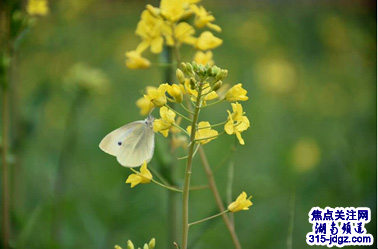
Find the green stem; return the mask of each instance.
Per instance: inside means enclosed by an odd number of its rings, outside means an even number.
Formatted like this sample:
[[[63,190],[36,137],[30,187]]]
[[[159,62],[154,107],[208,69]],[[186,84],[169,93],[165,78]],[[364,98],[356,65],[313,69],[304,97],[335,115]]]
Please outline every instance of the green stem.
[[[218,207],[220,211],[220,212],[224,212],[226,210],[223,203],[221,198],[211,169],[204,150],[202,146],[201,146],[199,150],[199,154],[209,182],[209,186],[215,198]],[[241,246],[233,225],[230,219],[227,215],[228,214],[222,214],[222,217],[225,224],[230,234],[235,247],[235,249],[241,249]]]
[[[169,190],[182,193],[183,191],[179,189],[169,186],[168,186],[153,179],[151,179],[152,182],[160,186]],[[136,174],[142,177],[144,177],[141,173],[132,168],[129,169],[131,170]]]
[[[180,104],[183,109],[189,113],[193,115],[194,113],[192,111],[185,107],[185,105],[183,105],[182,101]]]
[[[202,138],[198,139],[195,139],[194,142],[197,142],[205,140],[212,139],[216,138],[224,134],[225,132],[224,131],[218,134],[218,135],[207,137]]]
[[[189,226],[195,225],[201,223],[205,221],[207,221],[211,219],[215,218],[227,213],[229,211],[227,210],[226,210],[222,212],[212,216],[205,218],[195,222],[189,223]]]
[[[206,129],[207,128],[211,128],[223,125],[227,123],[227,121],[226,121],[212,125],[203,127],[200,127],[196,130]]]
[[[169,106],[170,105],[165,104],[164,106],[165,106],[169,109],[176,113],[176,114],[180,116],[186,120],[190,122],[192,121],[192,120],[180,113]]]
[[[185,129],[178,125],[174,123],[173,125],[172,123],[173,126],[179,129],[187,135],[190,136],[190,135]]]
[[[1,169],[2,179],[2,200],[1,205],[2,217],[1,222],[2,236],[2,240],[3,248],[9,248],[10,225],[9,208],[10,197],[9,196],[9,168],[7,155],[8,153],[8,139],[7,141],[8,133],[9,116],[8,109],[8,89],[3,87],[2,115],[2,148],[1,152],[2,156],[2,165]]]
[[[219,100],[215,102],[202,106],[201,109],[202,109],[215,105],[224,101],[226,100],[224,99],[220,99],[222,100]]]
[[[200,110],[202,87],[201,83],[199,88],[196,103],[196,107],[194,113],[190,138],[190,145],[188,155],[185,178],[184,183],[183,194],[182,227],[182,249],[187,249],[188,240],[189,226],[188,218],[189,216],[189,201],[190,183],[192,162],[194,150],[195,142],[194,144],[195,137],[198,118]]]

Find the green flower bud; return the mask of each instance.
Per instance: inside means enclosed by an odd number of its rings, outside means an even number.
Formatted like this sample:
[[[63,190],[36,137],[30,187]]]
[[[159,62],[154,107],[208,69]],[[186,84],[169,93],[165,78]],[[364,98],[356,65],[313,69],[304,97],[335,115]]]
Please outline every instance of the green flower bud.
[[[198,69],[198,75],[203,76],[205,75],[205,69],[201,64]]]
[[[198,71],[199,65],[194,61],[193,60],[192,64],[195,71]]]
[[[127,243],[127,248],[130,249],[135,249],[134,245],[131,240],[128,240]]]
[[[212,67],[207,67],[206,74],[211,77],[212,75],[213,77],[213,74]]]
[[[193,68],[191,64],[190,63],[186,63],[186,68],[189,74],[193,73]]]
[[[156,243],[155,238],[152,238],[150,242],[149,243],[149,249],[154,249],[155,247],[155,241]]]
[[[215,91],[219,90],[222,85],[223,84],[221,80],[217,82],[216,82],[213,86],[212,90]]]
[[[186,63],[182,62],[180,65],[181,68],[183,72],[187,74],[188,72],[187,73]]]
[[[196,81],[192,76],[190,79],[190,86],[193,91],[196,87]]]
[[[213,66],[212,69],[212,76],[216,76],[220,70],[217,66]]]
[[[145,243],[143,247],[143,249],[149,249],[148,245]]]
[[[221,73],[222,79],[226,78],[228,74],[228,70],[224,69],[225,70],[221,70]]]
[[[184,84],[185,82],[185,78],[183,72],[179,69],[177,69],[176,72],[176,76],[180,84]]]

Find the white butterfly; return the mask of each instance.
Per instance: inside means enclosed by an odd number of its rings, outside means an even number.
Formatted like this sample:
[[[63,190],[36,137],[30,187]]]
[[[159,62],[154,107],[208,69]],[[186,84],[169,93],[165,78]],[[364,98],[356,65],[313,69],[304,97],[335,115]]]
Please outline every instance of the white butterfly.
[[[116,156],[117,160],[122,166],[129,167],[137,167],[141,165],[146,161],[148,163],[151,159],[153,155],[154,151],[154,138],[153,123],[154,119],[152,116],[148,116],[145,120],[137,121],[130,123],[119,128],[113,131],[104,137],[100,143],[99,146],[103,151],[111,155]]]

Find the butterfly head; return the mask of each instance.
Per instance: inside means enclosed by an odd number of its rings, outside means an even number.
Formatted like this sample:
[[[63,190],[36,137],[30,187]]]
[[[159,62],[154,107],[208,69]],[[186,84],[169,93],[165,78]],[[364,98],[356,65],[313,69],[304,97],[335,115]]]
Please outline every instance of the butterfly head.
[[[144,121],[148,126],[152,127],[153,125],[154,119],[155,119],[152,115],[148,115],[148,116]]]

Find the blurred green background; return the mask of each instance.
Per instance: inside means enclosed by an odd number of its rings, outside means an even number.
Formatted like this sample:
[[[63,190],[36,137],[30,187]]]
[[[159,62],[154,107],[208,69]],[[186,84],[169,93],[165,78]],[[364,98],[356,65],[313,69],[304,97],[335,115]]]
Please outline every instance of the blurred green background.
[[[372,219],[366,230],[376,238],[377,208],[376,53],[376,1],[227,1],[203,0],[202,5],[212,11],[223,31],[219,36],[225,43],[213,51],[216,65],[229,70],[228,83],[242,82],[250,98],[243,106],[252,123],[250,129],[242,134],[247,144],[239,147],[233,158],[234,168],[233,199],[243,190],[252,195],[253,206],[250,211],[235,214],[236,229],[244,248],[311,248],[306,243],[306,235],[313,228],[308,222],[308,213],[312,207],[371,207]],[[157,248],[169,248],[167,223],[168,195],[166,190],[152,184],[138,186],[133,189],[124,183],[131,171],[120,166],[113,157],[102,152],[97,145],[107,133],[124,124],[141,119],[135,103],[147,85],[157,85],[164,82],[162,68],[132,71],[125,67],[125,52],[134,49],[140,40],[133,34],[141,12],[147,3],[157,6],[157,1],[132,1],[67,0],[50,2],[51,14],[40,18],[18,47],[13,71],[12,130],[15,155],[12,162],[12,202],[13,244],[18,248],[112,248],[117,243],[125,248],[128,238],[140,246],[154,236],[157,240]],[[192,248],[233,248],[231,240],[221,218],[208,223],[192,227],[190,233]],[[210,189],[192,192],[190,220],[195,221],[217,212]],[[90,88],[89,92],[79,93],[70,79],[83,64],[99,71],[88,73],[102,79]],[[217,166],[234,142],[234,137],[224,136],[205,146],[212,167]],[[230,107],[225,103],[211,111],[203,112],[202,118],[216,123],[226,118],[225,109]],[[225,203],[228,168],[227,164],[214,173]],[[200,161],[195,161],[192,178],[195,185],[207,184]],[[157,152],[163,161],[166,140],[157,134]],[[187,49],[183,57],[191,62],[194,50]],[[148,167],[158,167],[156,155]],[[183,167],[181,162],[175,174],[179,177]],[[160,58],[147,55],[154,63]]]

